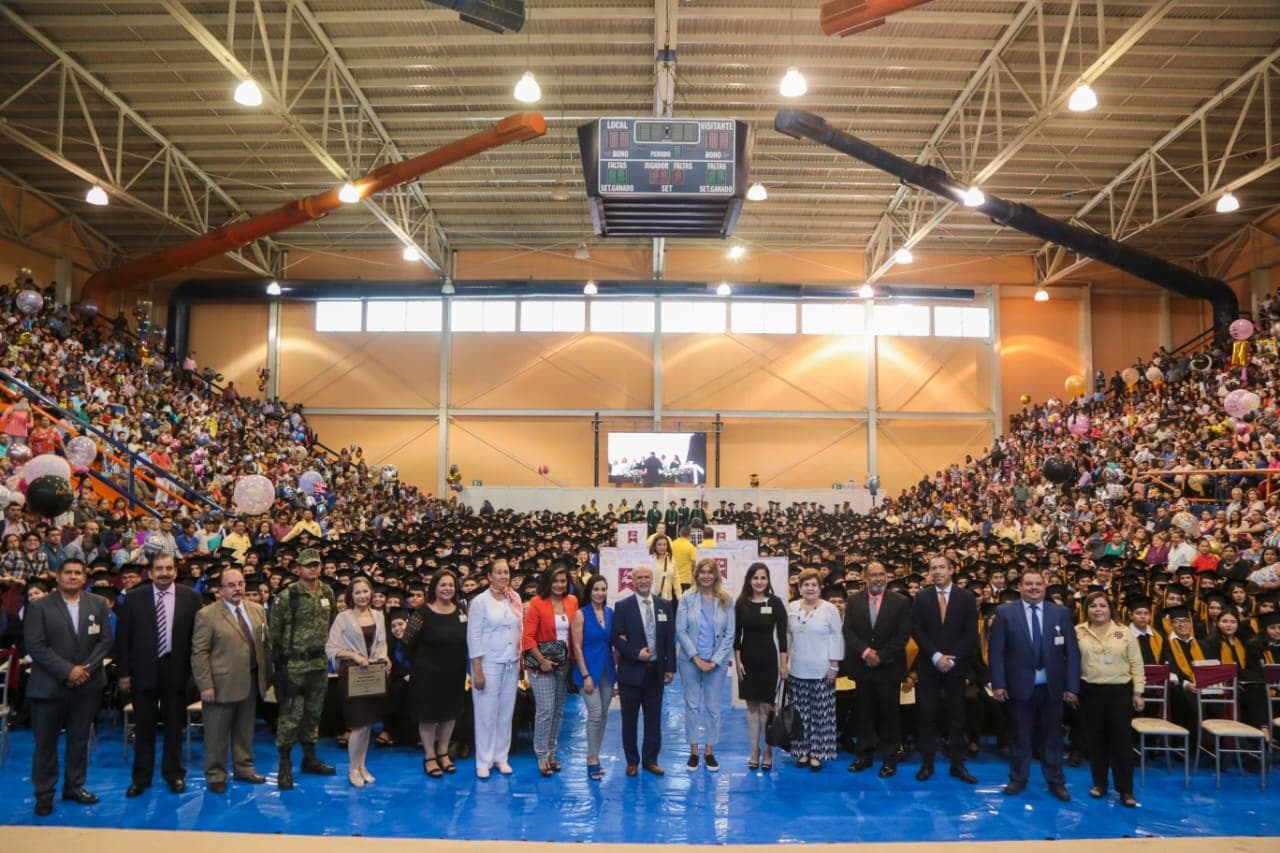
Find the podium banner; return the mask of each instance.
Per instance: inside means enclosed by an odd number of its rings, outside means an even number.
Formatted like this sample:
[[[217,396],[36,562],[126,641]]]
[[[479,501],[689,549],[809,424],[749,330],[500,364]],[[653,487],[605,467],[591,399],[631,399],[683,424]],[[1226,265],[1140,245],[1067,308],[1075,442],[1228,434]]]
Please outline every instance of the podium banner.
[[[737,541],[738,537],[738,530],[736,525],[714,524],[706,525],[706,528],[711,531],[711,535],[717,548],[727,542]]]
[[[599,572],[609,583],[609,602],[614,603],[635,593],[631,575],[635,568],[642,566],[652,568],[653,564],[652,558],[643,547],[611,548],[600,548]]]
[[[616,547],[621,548],[647,548],[648,525],[642,521],[638,523],[623,523],[617,524]]]

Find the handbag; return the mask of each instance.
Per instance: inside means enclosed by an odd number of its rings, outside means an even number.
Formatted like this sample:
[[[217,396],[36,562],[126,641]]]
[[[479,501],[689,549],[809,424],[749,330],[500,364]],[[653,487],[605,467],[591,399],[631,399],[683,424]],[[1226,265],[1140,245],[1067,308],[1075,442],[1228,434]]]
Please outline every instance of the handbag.
[[[538,642],[537,647],[543,658],[552,663],[553,669],[558,670],[566,664],[568,653],[567,644],[563,641],[555,640],[551,641]],[[541,672],[541,664],[531,648],[523,654],[523,662],[526,670],[533,673]]]
[[[784,681],[778,688],[778,700],[767,718],[765,732],[766,743],[771,747],[775,747],[788,752],[792,743],[803,738],[803,724],[798,709],[791,700]]]

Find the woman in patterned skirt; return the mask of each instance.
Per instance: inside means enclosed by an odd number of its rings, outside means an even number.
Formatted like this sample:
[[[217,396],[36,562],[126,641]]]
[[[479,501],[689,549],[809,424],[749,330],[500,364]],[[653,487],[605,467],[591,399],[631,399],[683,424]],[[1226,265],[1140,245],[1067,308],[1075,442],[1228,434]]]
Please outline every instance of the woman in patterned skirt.
[[[845,651],[839,610],[832,603],[821,600],[821,580],[817,570],[807,569],[798,574],[797,585],[801,597],[788,605],[789,692],[803,723],[803,736],[790,746],[799,766],[809,766],[813,771],[821,770],[823,760],[835,759],[837,739],[835,681]]]

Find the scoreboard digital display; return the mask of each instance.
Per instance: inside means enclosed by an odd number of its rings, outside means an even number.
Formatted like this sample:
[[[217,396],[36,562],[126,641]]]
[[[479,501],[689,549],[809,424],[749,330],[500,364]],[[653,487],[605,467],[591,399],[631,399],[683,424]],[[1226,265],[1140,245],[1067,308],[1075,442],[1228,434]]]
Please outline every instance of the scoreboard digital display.
[[[597,178],[599,196],[731,196],[735,193],[738,122],[730,119],[608,118],[598,119],[599,156]]]

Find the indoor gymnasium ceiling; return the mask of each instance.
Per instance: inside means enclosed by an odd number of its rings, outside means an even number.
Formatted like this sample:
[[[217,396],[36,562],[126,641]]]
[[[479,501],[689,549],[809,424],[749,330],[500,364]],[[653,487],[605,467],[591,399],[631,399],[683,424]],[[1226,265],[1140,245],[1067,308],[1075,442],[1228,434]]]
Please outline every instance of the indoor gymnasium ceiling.
[[[939,0],[893,16],[882,26],[844,38],[822,35],[818,0],[528,0],[524,30],[500,35],[459,21],[456,13],[416,0],[5,0],[0,7],[0,164],[129,253],[176,244],[190,234],[329,188],[390,158],[411,157],[523,109],[511,89],[526,68],[537,76],[549,129],[544,138],[491,151],[424,177],[415,188],[279,235],[245,255],[246,266],[268,267],[280,248],[369,249],[396,247],[408,236],[440,257],[446,248],[518,246],[572,250],[584,239],[594,248],[576,141],[576,126],[604,115],[653,115],[657,48],[676,48],[675,117],[731,117],[750,122],[755,133],[751,178],[767,186],[768,200],[746,204],[735,235],[749,245],[869,249],[868,274],[884,274],[897,247],[989,255],[1037,252],[1038,241],[896,187],[894,179],[845,157],[772,131],[772,116],[783,105],[808,110],[903,157],[940,166],[961,180],[1176,258],[1201,256],[1280,202],[1271,131],[1280,102],[1280,0]],[[259,82],[267,102],[253,109],[234,103],[231,92],[244,74]],[[1066,100],[1082,80],[1091,83],[1101,103],[1091,112],[1070,112]],[[807,95],[786,100],[777,89],[787,66],[796,66],[808,79]],[[107,208],[89,207],[83,194],[95,180],[116,196]],[[1215,214],[1214,200],[1233,188],[1243,207],[1233,215]],[[1069,271],[1069,260],[1044,258],[1045,274]]]

